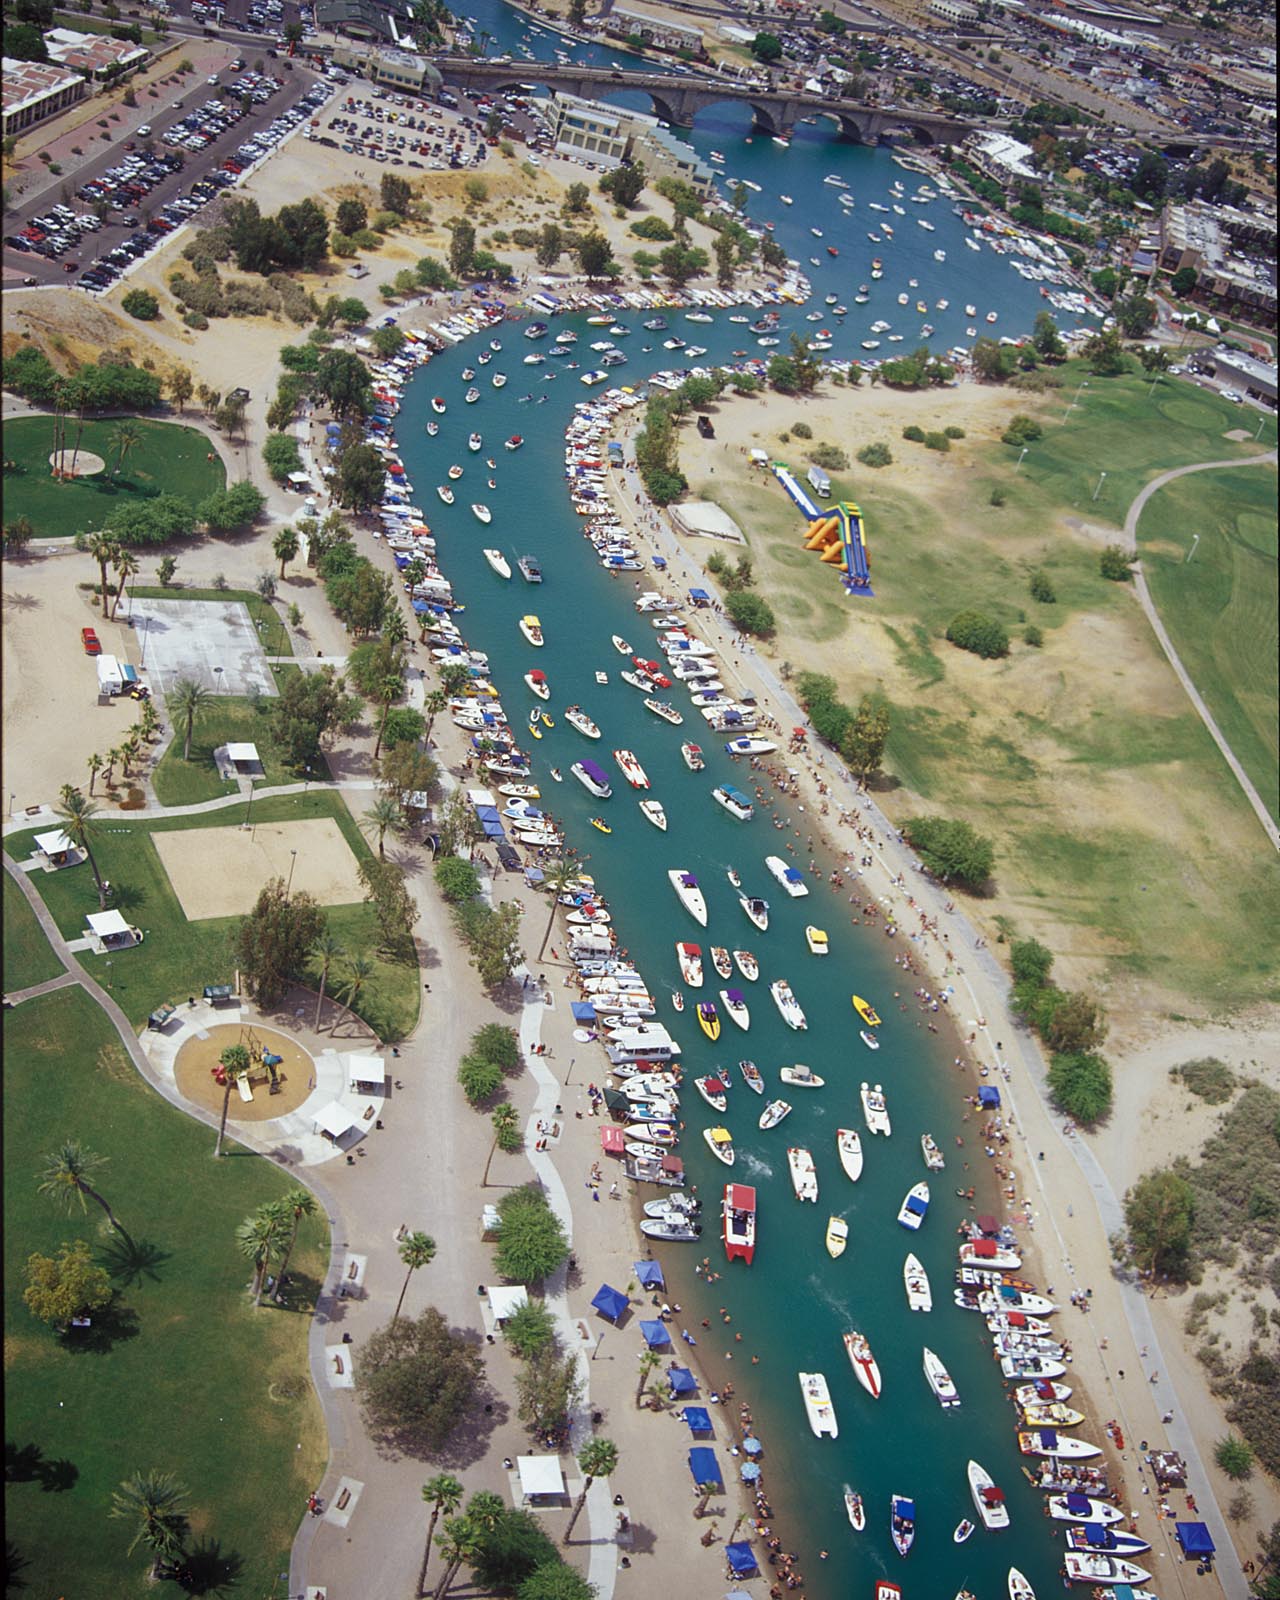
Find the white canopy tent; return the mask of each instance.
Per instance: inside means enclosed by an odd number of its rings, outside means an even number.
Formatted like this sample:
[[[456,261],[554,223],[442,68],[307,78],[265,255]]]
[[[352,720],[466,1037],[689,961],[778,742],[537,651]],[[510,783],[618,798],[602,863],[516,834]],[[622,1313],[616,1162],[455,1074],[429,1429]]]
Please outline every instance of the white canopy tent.
[[[522,1493],[527,1499],[542,1496],[562,1496],[565,1492],[563,1473],[558,1456],[517,1456],[517,1465]]]
[[[487,1291],[489,1305],[496,1324],[500,1324],[510,1317],[523,1306],[528,1304],[528,1290],[522,1285],[517,1286],[490,1286]]]
[[[60,829],[35,835],[34,842],[38,851],[47,857],[52,858],[77,851],[77,847],[67,834]]]
[[[244,742],[233,742],[227,744],[226,749],[227,758],[234,765],[238,767],[244,766],[261,767],[261,761],[255,744]]]
[[[385,1058],[362,1055],[348,1055],[347,1060],[349,1085],[353,1090],[383,1094],[386,1090],[387,1076]]]
[[[141,943],[141,935],[138,929],[132,927],[118,910],[87,914],[86,921],[90,936],[113,949],[128,948],[131,944]]]
[[[345,1138],[353,1133],[362,1137],[363,1131],[359,1120],[337,1101],[332,1101],[316,1114],[313,1124],[315,1131],[328,1138],[336,1145],[341,1146]]]

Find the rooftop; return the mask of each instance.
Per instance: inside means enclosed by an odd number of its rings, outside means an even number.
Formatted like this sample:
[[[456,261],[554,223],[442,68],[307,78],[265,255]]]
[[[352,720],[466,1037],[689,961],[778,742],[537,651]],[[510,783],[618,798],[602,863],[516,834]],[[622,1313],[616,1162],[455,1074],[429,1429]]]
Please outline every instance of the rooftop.
[[[16,60],[5,57],[3,61],[3,78],[2,95],[3,111],[8,114],[30,104],[34,104],[51,94],[82,82],[80,76],[58,63],[47,64]]]

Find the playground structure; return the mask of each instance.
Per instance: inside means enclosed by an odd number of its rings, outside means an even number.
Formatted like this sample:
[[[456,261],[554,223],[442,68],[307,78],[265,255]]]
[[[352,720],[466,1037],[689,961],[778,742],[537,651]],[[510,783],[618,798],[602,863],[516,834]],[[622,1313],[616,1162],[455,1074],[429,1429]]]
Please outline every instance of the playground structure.
[[[805,548],[819,552],[820,561],[836,568],[847,593],[861,597],[872,597],[865,525],[860,508],[852,502],[841,502],[833,507],[820,507],[783,462],[773,462],[772,471],[785,491],[810,522],[805,538]]]
[[[250,1058],[250,1068],[237,1079],[242,1100],[252,1100],[252,1086],[254,1082],[268,1081],[270,1095],[280,1094],[283,1086],[280,1070],[284,1057],[270,1051],[251,1025],[245,1024],[240,1027],[239,1044],[247,1050]],[[210,1071],[218,1087],[225,1087],[227,1073],[220,1061]]]

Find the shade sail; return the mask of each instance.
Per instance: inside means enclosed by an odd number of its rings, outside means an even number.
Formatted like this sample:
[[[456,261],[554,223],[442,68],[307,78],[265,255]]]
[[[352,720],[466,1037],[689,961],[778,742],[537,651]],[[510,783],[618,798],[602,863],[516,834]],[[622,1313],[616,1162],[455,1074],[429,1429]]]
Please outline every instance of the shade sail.
[[[52,856],[66,853],[76,848],[72,840],[61,829],[35,835],[34,843],[39,851],[48,856]]]
[[[662,1288],[666,1286],[661,1266],[657,1261],[640,1261],[633,1264],[633,1270],[639,1283],[645,1287]],[[612,1129],[608,1131],[618,1134],[620,1143],[622,1138],[622,1130]]]
[[[627,1308],[628,1302],[627,1295],[606,1284],[600,1287],[590,1304],[602,1315],[615,1322]]]
[[[333,1101],[319,1111],[314,1118],[314,1127],[317,1132],[327,1136],[337,1144],[350,1131],[359,1129],[361,1125],[339,1102]]]
[[[118,910],[87,914],[86,923],[93,934],[102,939],[119,937],[130,932],[129,924]]]
[[[641,1320],[640,1329],[647,1345],[652,1349],[670,1344],[670,1337],[665,1324],[660,1320]]]
[[[1186,1555],[1200,1557],[1213,1554],[1216,1547],[1207,1527],[1203,1522],[1190,1523],[1179,1521],[1175,1529],[1178,1542]]]
[[[712,1484],[718,1489],[723,1488],[723,1477],[714,1451],[707,1447],[694,1447],[688,1453],[689,1465],[695,1484]]]
[[[517,1456],[517,1465],[522,1493],[527,1496],[560,1495],[564,1494],[564,1478],[558,1456]]]
[[[227,744],[226,749],[228,759],[235,764],[261,764],[256,744],[250,743],[234,742]]]
[[[725,1554],[734,1576],[750,1576],[759,1570],[750,1544],[744,1540],[726,1544]]]
[[[674,1366],[668,1370],[667,1376],[673,1398],[683,1394],[695,1393],[697,1389],[697,1382],[690,1369]]]
[[[693,1434],[709,1433],[713,1431],[708,1408],[692,1406],[685,1406],[681,1414]]]

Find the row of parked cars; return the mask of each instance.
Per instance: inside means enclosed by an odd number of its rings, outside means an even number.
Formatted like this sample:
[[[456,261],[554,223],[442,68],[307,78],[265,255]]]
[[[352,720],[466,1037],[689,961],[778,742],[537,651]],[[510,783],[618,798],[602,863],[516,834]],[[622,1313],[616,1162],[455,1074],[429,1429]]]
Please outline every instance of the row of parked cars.
[[[234,156],[228,157],[220,166],[195,181],[185,195],[178,196],[161,207],[150,220],[82,273],[78,283],[94,293],[107,289],[131,262],[153,250],[168,234],[233,183],[243,171],[271,150],[291,129],[304,120],[327,99],[332,90],[317,83],[300,101],[239,147]],[[142,170],[148,180],[156,169],[175,171],[183,165],[180,155],[161,153],[153,156],[133,158],[144,163]],[[121,186],[121,195],[128,193],[132,184],[142,180],[134,179]],[[126,225],[136,225],[136,219],[125,218]]]
[[[251,107],[264,105],[283,85],[280,79],[249,71],[225,87],[226,98],[212,98],[173,125],[163,137],[166,144],[197,152],[205,148],[244,116],[251,114]]]
[[[456,167],[483,162],[489,152],[473,127],[469,130],[470,150],[464,137],[465,128],[451,129],[443,123],[443,113],[439,107],[408,109],[399,97],[383,105],[374,100],[348,96],[342,113],[329,121],[327,128],[342,137],[341,149],[346,153],[364,156],[378,162],[423,168],[422,156],[432,168]]]
[[[99,231],[103,224],[94,213],[77,213],[64,204],[57,204],[46,213],[32,219],[20,233],[4,237],[5,245],[22,253],[41,255],[48,259],[56,259],[78,246],[85,233]],[[73,272],[76,268],[76,261],[63,262],[65,272]]]

